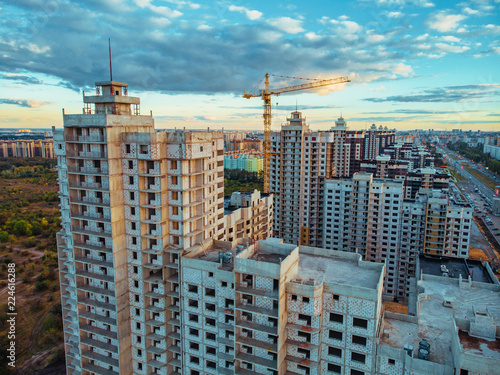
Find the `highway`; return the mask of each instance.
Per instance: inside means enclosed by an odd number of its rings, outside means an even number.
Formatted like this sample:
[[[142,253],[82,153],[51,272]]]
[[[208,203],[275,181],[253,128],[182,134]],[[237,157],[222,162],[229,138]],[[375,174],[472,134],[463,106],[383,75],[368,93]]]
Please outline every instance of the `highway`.
[[[465,182],[457,182],[456,184],[462,192],[470,196],[474,204],[481,212],[474,211],[475,216],[479,216],[484,218],[489,217],[492,223],[487,225],[490,231],[500,243],[500,218],[488,213],[486,210],[486,201],[479,193],[483,194],[492,201],[494,195],[494,190],[489,187],[465,169],[461,169],[460,161],[470,163],[460,155],[447,149],[438,146],[437,149],[443,156],[452,169],[465,178]],[[487,173],[488,177],[495,179],[498,183],[499,177],[483,168],[482,173]],[[462,158],[462,160],[454,160],[448,155],[450,154],[457,158]],[[479,190],[478,192],[474,191],[476,186]]]

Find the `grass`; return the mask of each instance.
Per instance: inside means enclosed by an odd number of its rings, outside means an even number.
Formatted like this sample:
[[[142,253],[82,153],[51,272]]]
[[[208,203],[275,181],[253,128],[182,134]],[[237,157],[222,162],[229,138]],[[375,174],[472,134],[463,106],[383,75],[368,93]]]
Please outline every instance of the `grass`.
[[[495,181],[494,181],[488,177],[478,170],[472,168],[467,166],[463,167],[474,176],[477,178],[493,190],[496,184]]]
[[[453,177],[459,182],[465,182],[466,180],[461,174],[457,172],[453,169],[449,168],[448,171],[451,175]]]

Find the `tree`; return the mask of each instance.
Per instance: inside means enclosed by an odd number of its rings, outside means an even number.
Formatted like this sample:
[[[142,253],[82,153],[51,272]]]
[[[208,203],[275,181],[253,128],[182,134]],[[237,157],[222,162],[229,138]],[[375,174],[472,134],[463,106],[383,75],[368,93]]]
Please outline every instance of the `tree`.
[[[18,236],[31,235],[31,233],[32,225],[27,222],[24,220],[19,220],[14,222],[13,229],[14,234]]]

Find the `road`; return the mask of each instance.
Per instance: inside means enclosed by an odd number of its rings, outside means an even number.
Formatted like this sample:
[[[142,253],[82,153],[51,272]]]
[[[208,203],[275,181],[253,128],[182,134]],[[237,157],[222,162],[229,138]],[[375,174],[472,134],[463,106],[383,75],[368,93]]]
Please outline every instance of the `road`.
[[[488,225],[490,231],[500,243],[500,217],[489,214],[486,210],[486,200],[479,194],[480,192],[490,199],[490,202],[494,197],[494,191],[466,170],[461,168],[460,162],[452,159],[449,155],[450,154],[459,159],[461,156],[454,152],[441,147],[437,147],[438,150],[443,156],[450,166],[452,168],[467,180],[464,182],[457,182],[457,186],[461,189],[462,192],[470,196],[475,206],[480,209],[480,213],[475,212],[475,216],[480,216],[484,218],[489,217],[493,223]],[[490,172],[484,170],[483,167],[482,173],[487,172],[489,177],[498,181],[498,177]],[[475,190],[476,186],[479,190],[477,193]]]

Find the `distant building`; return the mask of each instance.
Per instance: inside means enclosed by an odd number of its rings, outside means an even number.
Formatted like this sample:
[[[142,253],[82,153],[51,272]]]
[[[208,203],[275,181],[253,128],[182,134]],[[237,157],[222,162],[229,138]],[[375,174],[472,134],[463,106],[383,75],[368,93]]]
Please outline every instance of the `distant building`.
[[[10,157],[23,158],[44,157],[45,158],[55,158],[53,139],[44,139],[42,140],[8,140],[0,141],[0,157],[6,158]]]
[[[263,171],[263,157],[254,155],[242,154],[236,154],[231,155],[224,155],[224,169],[237,169],[244,170],[250,172],[259,172]]]
[[[493,158],[497,160],[500,160],[500,136],[490,136],[485,138],[485,140],[483,148],[483,152],[487,153]]]

